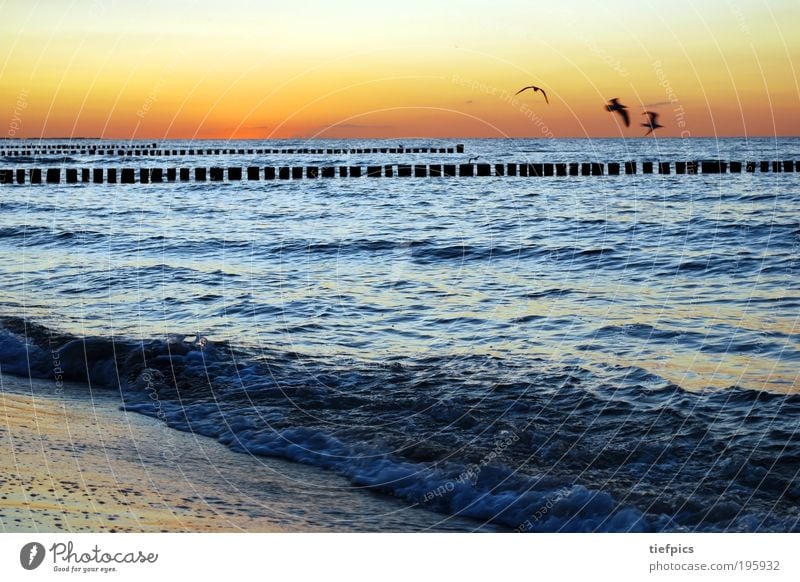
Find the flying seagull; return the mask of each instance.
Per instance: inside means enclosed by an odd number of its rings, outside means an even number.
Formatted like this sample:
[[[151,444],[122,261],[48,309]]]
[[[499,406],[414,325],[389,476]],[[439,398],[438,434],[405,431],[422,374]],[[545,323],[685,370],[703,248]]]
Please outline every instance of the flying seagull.
[[[624,122],[626,127],[629,127],[630,123],[629,115],[627,111],[627,107],[619,102],[617,98],[611,98],[609,102],[605,107],[607,111],[612,112],[617,112],[622,118]]]
[[[657,123],[658,113],[654,112],[646,111],[642,114],[649,116],[647,123],[640,124],[644,127],[648,128],[648,130],[645,134],[645,137],[656,129],[665,127]]]
[[[521,93],[526,90],[531,89],[535,92],[541,92],[543,95],[547,104],[549,105],[549,101],[547,95],[545,91],[539,87],[531,85],[532,86],[527,86],[519,90],[515,95],[517,95]]]

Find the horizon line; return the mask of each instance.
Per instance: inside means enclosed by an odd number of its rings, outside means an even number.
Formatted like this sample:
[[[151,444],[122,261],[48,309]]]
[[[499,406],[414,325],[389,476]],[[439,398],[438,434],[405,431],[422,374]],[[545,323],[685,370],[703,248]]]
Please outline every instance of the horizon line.
[[[800,138],[800,134],[755,134],[753,135],[728,135],[722,136],[712,135],[670,136],[663,137],[606,135],[594,136],[524,137],[516,136],[505,137],[501,136],[490,137],[482,136],[459,136],[455,137],[431,136],[379,137],[359,137],[355,136],[341,137],[263,137],[259,138],[203,137],[135,137],[65,136],[35,137],[1,136],[0,140],[7,141],[39,141],[62,140],[88,140],[138,142],[147,141],[263,141],[348,141],[381,140],[386,141],[395,140],[466,140],[528,140],[547,141],[569,139],[573,140],[582,139],[588,140],[599,139],[642,140],[656,140],[737,139],[796,138]]]

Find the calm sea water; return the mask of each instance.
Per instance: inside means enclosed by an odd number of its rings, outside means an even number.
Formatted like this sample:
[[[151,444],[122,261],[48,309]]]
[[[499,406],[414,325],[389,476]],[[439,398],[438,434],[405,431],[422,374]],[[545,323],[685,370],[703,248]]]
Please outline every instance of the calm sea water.
[[[668,530],[796,531],[800,526],[800,345],[800,174],[421,179],[410,178],[141,185],[5,186],[0,190],[1,281],[0,371],[54,377],[54,348],[66,378],[88,380],[96,387],[121,385],[125,407],[162,418],[172,426],[213,436],[235,449],[314,464],[348,476],[355,485],[398,496],[443,514],[464,516],[521,531]],[[742,160],[800,159],[800,140],[658,140],[466,140],[464,154],[211,156],[184,158],[100,158],[0,159],[1,167],[158,167],[373,164],[441,162],[528,162],[725,159]],[[401,142],[203,142],[202,147],[393,147]]]

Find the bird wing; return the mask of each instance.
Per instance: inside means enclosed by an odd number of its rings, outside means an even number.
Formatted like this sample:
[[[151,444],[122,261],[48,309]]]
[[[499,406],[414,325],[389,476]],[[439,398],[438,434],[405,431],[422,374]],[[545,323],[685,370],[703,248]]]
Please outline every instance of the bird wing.
[[[622,117],[626,126],[627,127],[631,126],[630,125],[629,113],[628,112],[625,108],[622,108],[617,110],[617,111]]]
[[[644,134],[644,138],[645,137],[648,135],[653,132],[653,127],[649,127],[648,131]]]
[[[541,92],[542,92],[543,95],[547,104],[549,105],[549,100],[546,93],[543,89],[536,87],[535,90]]]
[[[533,86],[526,86],[519,90],[515,95],[517,95],[528,89],[535,89],[535,87]]]

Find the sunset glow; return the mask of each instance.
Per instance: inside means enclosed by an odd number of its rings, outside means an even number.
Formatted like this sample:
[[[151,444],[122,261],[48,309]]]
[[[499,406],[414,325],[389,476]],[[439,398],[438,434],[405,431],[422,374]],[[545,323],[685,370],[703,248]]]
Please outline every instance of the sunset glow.
[[[44,0],[39,2],[6,1],[0,26],[0,94],[6,137],[202,138],[429,137],[520,137],[641,136],[643,106],[661,113],[661,136],[797,135],[800,131],[800,90],[793,62],[800,62],[800,39],[795,30],[800,12],[797,2],[614,1],[602,4],[574,0],[552,4],[515,1],[443,3],[414,0],[399,5],[353,0],[338,3],[230,1],[226,3],[196,2],[109,2]],[[602,109],[610,97],[619,97],[633,113],[630,129]],[[550,105],[531,91],[512,99],[518,87],[536,83],[548,92]]]

